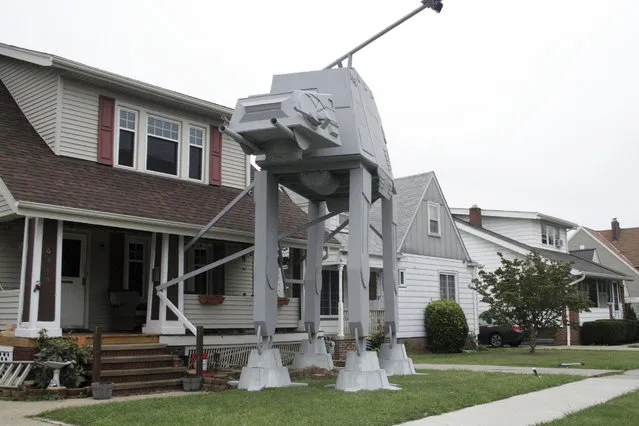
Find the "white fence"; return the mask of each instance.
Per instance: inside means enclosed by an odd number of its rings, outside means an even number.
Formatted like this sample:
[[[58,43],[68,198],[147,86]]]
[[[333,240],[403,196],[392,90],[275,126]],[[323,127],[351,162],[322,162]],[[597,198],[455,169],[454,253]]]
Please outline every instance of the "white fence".
[[[8,325],[17,323],[18,310],[19,298],[19,290],[9,290],[7,291],[0,291],[0,330],[5,329]]]

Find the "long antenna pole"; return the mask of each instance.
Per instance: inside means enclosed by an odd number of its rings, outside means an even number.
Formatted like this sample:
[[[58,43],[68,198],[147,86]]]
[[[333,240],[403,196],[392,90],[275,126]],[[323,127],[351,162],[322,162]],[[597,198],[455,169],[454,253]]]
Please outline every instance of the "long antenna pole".
[[[346,53],[325,67],[324,69],[330,69],[337,65],[341,67],[341,63],[348,58],[349,67],[351,64],[353,55],[360,50],[379,38],[425,9],[430,8],[434,10],[438,13],[441,11],[442,3],[440,0],[422,0],[422,5],[413,11],[391,25],[379,32],[356,47]]]

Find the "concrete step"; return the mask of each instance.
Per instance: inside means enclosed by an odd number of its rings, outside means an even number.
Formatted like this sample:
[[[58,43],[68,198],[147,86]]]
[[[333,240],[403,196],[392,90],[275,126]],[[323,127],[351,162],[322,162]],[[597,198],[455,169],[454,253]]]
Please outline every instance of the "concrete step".
[[[181,378],[186,370],[184,367],[161,367],[157,368],[146,368],[134,369],[112,370],[101,370],[101,380],[114,383],[137,382],[144,382],[162,380],[176,379]]]
[[[182,390],[182,378],[177,378],[175,379],[159,380],[135,382],[118,383],[114,383],[113,395],[116,396],[151,393],[156,392],[163,392],[167,391]]]

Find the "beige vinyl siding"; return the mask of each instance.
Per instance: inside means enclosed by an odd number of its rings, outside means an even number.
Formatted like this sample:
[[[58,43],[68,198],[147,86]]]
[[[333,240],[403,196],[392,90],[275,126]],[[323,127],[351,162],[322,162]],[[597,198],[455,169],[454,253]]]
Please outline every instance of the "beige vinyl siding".
[[[246,187],[247,177],[246,179],[247,169],[247,158],[237,142],[236,142],[224,135],[222,141],[222,185],[237,188],[242,188]]]
[[[405,286],[398,289],[399,322],[398,331],[398,337],[420,337],[425,335],[424,320],[424,309],[431,301],[440,300],[440,285],[439,274],[453,274],[456,278],[456,292],[455,301],[462,307],[471,331],[476,327],[477,316],[474,305],[475,297],[475,292],[469,288],[473,276],[474,268],[468,266],[462,261],[458,260],[406,254],[398,261],[398,271],[404,271]]]
[[[55,151],[57,114],[57,104],[59,88],[59,78],[55,72],[49,69],[7,58],[0,58],[0,78],[3,82],[20,108],[38,133],[46,142],[53,151]]]
[[[24,222],[21,220],[14,221],[0,224],[0,286],[5,290],[10,290],[19,289],[20,283],[21,264],[22,254],[22,242],[24,230]]]
[[[66,156],[92,161],[97,161],[98,117],[99,111],[99,95],[97,91],[83,84],[64,79],[62,86],[62,104],[59,154]]]
[[[217,305],[206,305],[200,304],[198,295],[188,294],[184,294],[184,313],[189,320],[196,326],[201,325],[208,329],[251,329],[254,327],[253,322],[253,297],[247,296],[225,296],[224,303]],[[279,306],[277,309],[278,313],[277,318],[277,328],[297,328],[299,319],[299,310],[300,302],[298,298],[290,298],[288,305]]]
[[[225,294],[231,296],[250,296],[254,293],[252,289],[253,283],[253,256],[250,254],[231,262],[227,263],[224,267],[225,279]],[[243,246],[234,244],[229,244],[227,248],[227,255],[238,252],[243,249]]]
[[[19,299],[19,290],[13,290],[11,291],[0,291],[0,330],[4,329],[11,324],[16,325],[17,323]]]

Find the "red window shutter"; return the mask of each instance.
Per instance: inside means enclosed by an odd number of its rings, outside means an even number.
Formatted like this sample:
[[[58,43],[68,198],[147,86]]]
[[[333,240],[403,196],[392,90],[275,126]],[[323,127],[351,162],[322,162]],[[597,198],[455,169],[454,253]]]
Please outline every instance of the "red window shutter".
[[[209,170],[210,180],[210,184],[220,186],[221,184],[221,173],[222,135],[216,126],[210,126],[210,165]]]
[[[109,165],[113,165],[114,130],[115,100],[111,98],[100,96],[99,101],[99,118],[98,141],[98,163]]]

